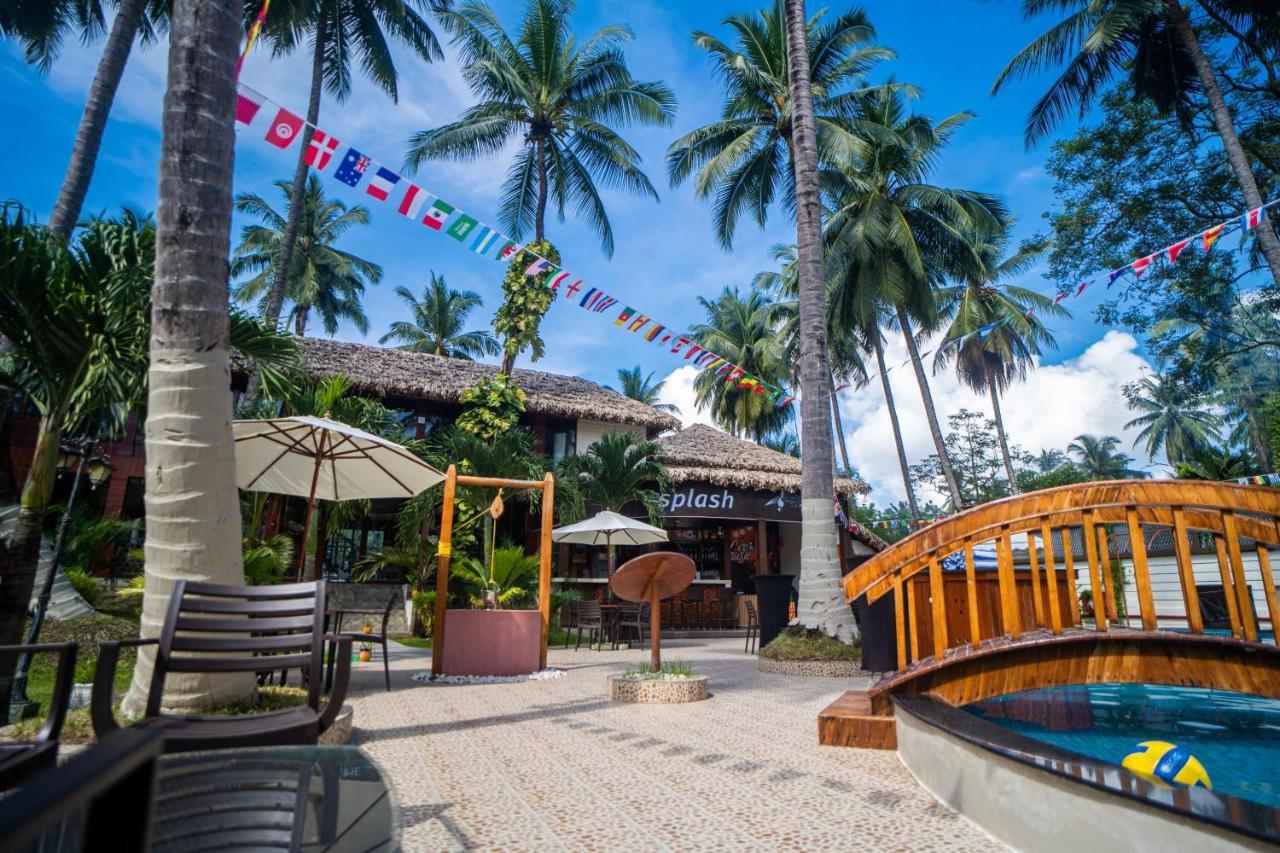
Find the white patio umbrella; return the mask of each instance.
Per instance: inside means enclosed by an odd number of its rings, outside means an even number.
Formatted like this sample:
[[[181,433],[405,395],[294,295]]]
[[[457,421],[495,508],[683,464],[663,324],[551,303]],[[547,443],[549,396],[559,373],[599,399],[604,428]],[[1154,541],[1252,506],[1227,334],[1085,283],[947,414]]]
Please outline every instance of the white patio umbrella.
[[[308,499],[299,564],[301,573],[313,507],[317,498],[332,501],[383,498],[411,498],[443,480],[444,475],[399,444],[331,419],[307,416],[234,421],[233,431],[236,448],[237,485],[242,489],[304,497]]]
[[[620,544],[639,545],[669,540],[665,530],[611,511],[602,511],[591,518],[552,530],[552,541],[580,544],[595,545],[604,544],[607,549],[609,578],[614,574],[614,555],[611,548],[615,536]]]

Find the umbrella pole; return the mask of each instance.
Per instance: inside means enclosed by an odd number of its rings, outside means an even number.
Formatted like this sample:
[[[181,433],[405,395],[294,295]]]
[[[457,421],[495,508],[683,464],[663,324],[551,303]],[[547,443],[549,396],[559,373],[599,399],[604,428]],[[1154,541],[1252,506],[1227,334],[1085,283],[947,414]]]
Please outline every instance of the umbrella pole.
[[[305,518],[301,544],[299,550],[299,558],[297,580],[301,581],[303,577],[308,536],[309,536],[312,516],[320,471],[324,453],[320,452],[317,456],[310,491]]]
[[[650,589],[651,625],[651,670],[657,672],[661,670],[660,651],[660,634],[661,630],[660,611],[660,600],[658,592],[658,586],[656,582],[651,582]]]
[[[613,601],[613,594],[610,582],[613,576],[615,567],[615,557],[611,542],[611,532],[606,531],[607,572],[607,582],[606,586],[607,600]]]

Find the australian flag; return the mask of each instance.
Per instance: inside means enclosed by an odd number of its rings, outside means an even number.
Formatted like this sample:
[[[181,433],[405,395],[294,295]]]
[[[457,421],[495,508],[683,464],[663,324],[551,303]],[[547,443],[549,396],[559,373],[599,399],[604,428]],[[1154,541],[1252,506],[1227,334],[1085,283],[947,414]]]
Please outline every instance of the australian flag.
[[[352,187],[358,185],[371,164],[370,158],[353,148],[349,148],[342,161],[334,173],[333,178]]]

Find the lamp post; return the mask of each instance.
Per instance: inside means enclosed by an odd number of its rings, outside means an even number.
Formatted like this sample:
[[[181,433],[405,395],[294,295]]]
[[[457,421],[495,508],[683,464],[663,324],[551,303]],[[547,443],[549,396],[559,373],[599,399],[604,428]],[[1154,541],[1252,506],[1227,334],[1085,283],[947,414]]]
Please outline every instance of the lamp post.
[[[52,589],[59,567],[67,531],[79,488],[81,477],[87,471],[91,488],[95,488],[110,475],[111,467],[105,455],[95,455],[98,444],[96,437],[87,440],[77,448],[71,445],[59,446],[57,468],[63,471],[71,467],[74,459],[73,477],[65,508],[60,518],[52,553],[50,568],[43,581],[25,641],[27,645],[36,644],[49,605]],[[32,655],[24,653],[20,657],[12,686],[10,720],[21,719],[35,714],[38,710],[37,704],[27,697],[26,691]]]

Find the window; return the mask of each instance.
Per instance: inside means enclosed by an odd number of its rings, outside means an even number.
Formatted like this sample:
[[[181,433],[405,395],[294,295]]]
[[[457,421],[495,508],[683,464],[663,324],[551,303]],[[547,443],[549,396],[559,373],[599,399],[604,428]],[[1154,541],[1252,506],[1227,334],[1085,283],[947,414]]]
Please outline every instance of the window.
[[[576,433],[575,428],[571,427],[548,427],[547,434],[546,450],[554,462],[575,454],[575,447]]]

